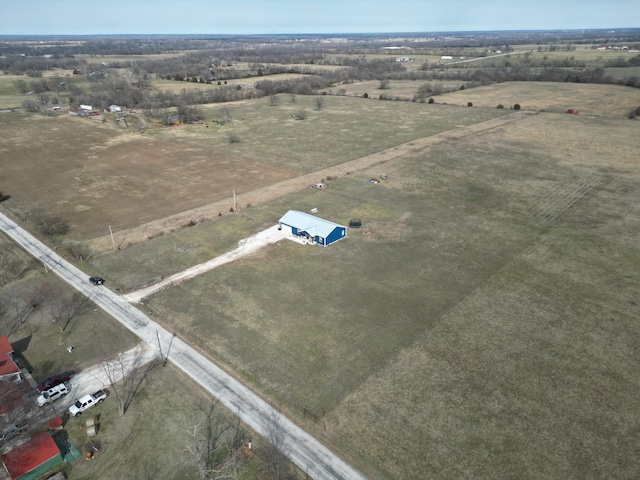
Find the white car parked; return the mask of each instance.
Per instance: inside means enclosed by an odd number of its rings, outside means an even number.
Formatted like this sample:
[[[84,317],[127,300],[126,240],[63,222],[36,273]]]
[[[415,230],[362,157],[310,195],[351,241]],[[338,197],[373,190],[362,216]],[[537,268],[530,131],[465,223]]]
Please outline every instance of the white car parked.
[[[69,390],[65,383],[61,383],[45,391],[38,397],[36,401],[39,406],[43,406],[48,403],[50,403],[68,394]]]

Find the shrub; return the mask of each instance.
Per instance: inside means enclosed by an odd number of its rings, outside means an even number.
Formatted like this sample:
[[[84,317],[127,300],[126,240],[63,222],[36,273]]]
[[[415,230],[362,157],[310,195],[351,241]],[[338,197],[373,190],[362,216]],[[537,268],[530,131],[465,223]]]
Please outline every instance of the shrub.
[[[240,141],[240,139],[236,133],[233,132],[229,134],[229,143],[239,143]]]
[[[429,104],[433,104],[434,102],[434,98],[432,97],[430,97],[428,101]]]
[[[32,226],[41,234],[48,237],[53,237],[58,235],[62,235],[68,232],[70,227],[68,223],[59,217],[54,215],[40,207],[35,206],[31,206],[20,210],[17,213],[20,218],[27,223]]]
[[[467,105],[468,107],[472,107],[473,105],[473,103],[472,102],[468,102]]]
[[[514,103],[513,109],[516,110],[520,110],[521,107],[520,104],[516,103],[515,105]]]
[[[76,260],[88,260],[92,253],[89,247],[84,243],[68,239],[64,239],[61,244],[62,249],[70,255]]]
[[[368,93],[365,92],[363,96],[363,98],[369,98],[369,97]]]
[[[501,104],[500,104],[495,108],[500,109],[504,109],[504,106]]]
[[[301,109],[297,111],[293,116],[296,120],[303,120],[307,118],[307,113],[305,109]]]

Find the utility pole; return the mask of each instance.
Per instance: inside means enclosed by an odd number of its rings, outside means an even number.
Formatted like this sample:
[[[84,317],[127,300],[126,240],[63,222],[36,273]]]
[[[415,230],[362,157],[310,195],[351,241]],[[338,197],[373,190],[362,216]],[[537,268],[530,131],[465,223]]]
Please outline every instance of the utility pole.
[[[233,209],[235,213],[237,210],[236,197],[235,190],[233,190]]]

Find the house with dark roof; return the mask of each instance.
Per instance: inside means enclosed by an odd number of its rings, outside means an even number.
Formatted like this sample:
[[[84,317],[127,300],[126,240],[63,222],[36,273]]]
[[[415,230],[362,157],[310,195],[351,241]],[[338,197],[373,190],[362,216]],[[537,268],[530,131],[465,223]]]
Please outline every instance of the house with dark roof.
[[[10,381],[14,383],[20,383],[23,379],[19,368],[13,359],[12,353],[13,355],[14,350],[7,336],[0,336],[0,381]]]
[[[347,227],[300,211],[290,210],[279,220],[279,229],[285,229],[293,236],[306,243],[322,245],[326,247],[347,236]]]
[[[12,480],[33,480],[40,477],[52,468],[64,461],[60,450],[55,441],[47,431],[38,435],[29,441],[13,449],[6,454],[1,456],[4,467]]]

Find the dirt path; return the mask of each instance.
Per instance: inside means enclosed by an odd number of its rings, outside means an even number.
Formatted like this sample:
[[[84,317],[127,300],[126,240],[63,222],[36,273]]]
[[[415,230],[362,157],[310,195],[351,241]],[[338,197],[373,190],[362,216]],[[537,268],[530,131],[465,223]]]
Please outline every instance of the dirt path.
[[[327,177],[338,178],[377,165],[383,164],[410,155],[414,155],[434,145],[487,131],[524,118],[535,113],[531,112],[516,112],[505,116],[469,126],[404,143],[342,164],[330,167],[308,174],[278,182],[272,185],[235,196],[237,205],[260,204],[303,190]],[[124,246],[143,242],[157,235],[181,228],[194,218],[205,220],[211,220],[226,212],[235,204],[232,197],[153,221],[118,233],[118,242]],[[111,237],[108,235],[91,240],[90,247],[97,252],[104,252],[113,249]]]
[[[175,274],[154,285],[123,295],[123,298],[130,302],[135,303],[142,301],[149,296],[181,283],[198,275],[235,260],[245,255],[251,254],[267,245],[275,243],[280,240],[286,238],[287,234],[283,231],[278,230],[278,226],[274,226],[250,237],[240,241],[236,249],[214,258],[206,262],[189,268],[181,272]]]

